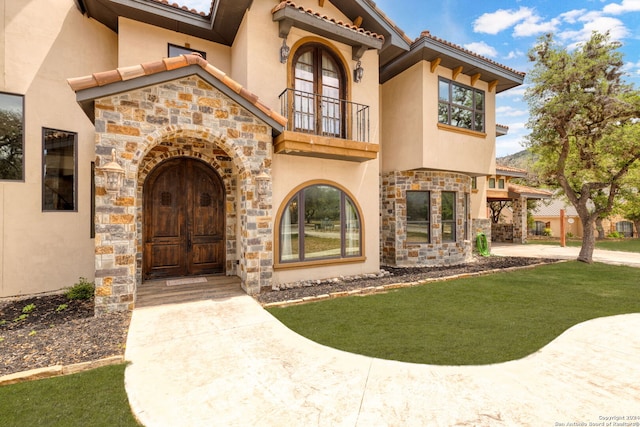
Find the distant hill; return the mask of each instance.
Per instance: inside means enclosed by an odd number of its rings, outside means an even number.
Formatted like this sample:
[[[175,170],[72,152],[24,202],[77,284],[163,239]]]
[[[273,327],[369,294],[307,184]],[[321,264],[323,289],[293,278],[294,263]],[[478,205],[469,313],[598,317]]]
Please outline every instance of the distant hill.
[[[526,170],[531,174],[533,170],[533,165],[536,160],[535,155],[526,149],[507,156],[501,157],[496,158],[496,163],[500,165],[512,167]]]

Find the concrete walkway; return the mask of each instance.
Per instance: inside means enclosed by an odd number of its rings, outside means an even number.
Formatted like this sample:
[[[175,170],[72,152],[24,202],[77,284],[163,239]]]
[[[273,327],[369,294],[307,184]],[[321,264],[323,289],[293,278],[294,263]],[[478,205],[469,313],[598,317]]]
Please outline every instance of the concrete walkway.
[[[443,426],[554,426],[569,422],[589,424],[616,420],[605,417],[640,416],[640,313],[597,319],[574,326],[540,351],[523,359],[495,365],[458,367],[409,364],[350,354],[316,344],[292,332],[260,307],[251,297],[239,292],[229,298],[134,309],[127,342],[126,359],[131,362],[125,373],[126,388],[134,414],[147,426]]]
[[[499,243],[492,243],[491,248],[491,254],[501,256],[512,256],[535,257],[565,259],[577,259],[580,249],[579,247],[563,247],[552,245],[529,244],[523,245]],[[626,265],[634,267],[640,267],[640,253],[602,250],[596,249],[593,254],[593,261],[617,265]]]

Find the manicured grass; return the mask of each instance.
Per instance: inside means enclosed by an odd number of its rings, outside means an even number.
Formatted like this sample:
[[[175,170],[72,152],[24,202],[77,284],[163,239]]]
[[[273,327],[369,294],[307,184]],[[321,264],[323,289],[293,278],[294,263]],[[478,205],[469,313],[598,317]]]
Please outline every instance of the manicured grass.
[[[72,375],[10,385],[0,387],[0,425],[7,426],[119,426],[139,426],[131,413],[124,385],[124,376],[125,364],[100,368]]]
[[[429,364],[458,365],[495,363],[521,358],[538,350],[573,325],[593,318],[640,311],[640,269],[594,263],[590,265],[576,261],[542,266],[531,269],[428,284],[365,297],[349,297],[284,308],[275,308],[268,310],[291,329],[317,342],[346,351],[387,359]]]
[[[636,238],[630,238],[626,239],[614,239],[596,240],[596,248],[598,249],[640,253],[640,239]],[[527,244],[546,244],[560,246],[560,241],[556,238],[551,238],[547,239],[532,239],[528,240]],[[583,241],[573,238],[566,240],[566,246],[581,247]]]

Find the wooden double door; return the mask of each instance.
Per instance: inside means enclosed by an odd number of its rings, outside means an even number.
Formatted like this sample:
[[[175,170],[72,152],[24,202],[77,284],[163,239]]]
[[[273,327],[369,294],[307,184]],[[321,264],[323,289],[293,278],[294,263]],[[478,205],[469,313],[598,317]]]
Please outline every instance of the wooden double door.
[[[225,237],[224,188],[221,178],[209,165],[196,159],[184,158],[175,158],[163,162],[152,171],[144,184],[144,237],[143,274],[146,279],[220,273],[224,272],[225,254]]]

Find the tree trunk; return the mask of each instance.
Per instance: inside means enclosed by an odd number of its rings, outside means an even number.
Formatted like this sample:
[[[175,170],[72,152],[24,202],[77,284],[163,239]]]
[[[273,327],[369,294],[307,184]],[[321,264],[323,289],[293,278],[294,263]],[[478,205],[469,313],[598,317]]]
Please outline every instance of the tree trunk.
[[[596,223],[596,227],[598,234],[597,239],[600,240],[604,239],[605,238],[605,234],[604,229],[602,223],[602,218],[598,217],[595,222]]]
[[[581,219],[583,227],[583,235],[582,246],[579,254],[577,260],[583,262],[591,264],[593,262],[592,258],[595,245],[595,238],[594,225],[595,219],[591,216],[582,217],[581,215]]]
[[[633,221],[633,222],[635,226],[635,232],[634,237],[639,238],[640,238],[640,220],[638,221]]]

